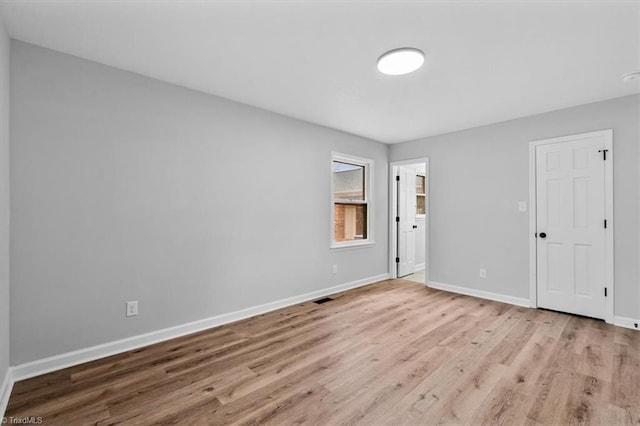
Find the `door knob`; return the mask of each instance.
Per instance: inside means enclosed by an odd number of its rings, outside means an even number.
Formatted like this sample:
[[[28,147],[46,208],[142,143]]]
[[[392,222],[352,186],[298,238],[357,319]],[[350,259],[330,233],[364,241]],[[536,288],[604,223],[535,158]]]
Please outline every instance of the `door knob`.
[[[542,232],[539,234],[540,238],[545,239],[547,235],[546,233]]]
[[[413,229],[417,229],[417,225],[413,225],[413,227],[412,225]]]

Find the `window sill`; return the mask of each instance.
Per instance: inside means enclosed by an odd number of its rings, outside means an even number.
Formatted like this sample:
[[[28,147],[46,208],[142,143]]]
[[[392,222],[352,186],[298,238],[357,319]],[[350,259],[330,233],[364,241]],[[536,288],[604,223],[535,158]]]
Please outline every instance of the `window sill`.
[[[366,241],[364,242],[360,242],[340,244],[332,243],[329,250],[336,251],[352,249],[372,247],[375,246],[375,241]]]

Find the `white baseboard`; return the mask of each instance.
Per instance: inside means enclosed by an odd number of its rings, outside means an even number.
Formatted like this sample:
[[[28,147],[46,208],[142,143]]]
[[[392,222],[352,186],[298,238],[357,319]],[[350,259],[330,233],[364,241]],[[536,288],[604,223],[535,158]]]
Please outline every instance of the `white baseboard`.
[[[495,293],[453,285],[436,282],[432,281],[428,281],[427,286],[432,288],[457,293],[500,302],[526,307],[530,307],[530,303],[529,299],[521,298]]]
[[[526,307],[531,307],[529,299],[519,298],[511,296],[494,293],[447,284],[431,281],[426,285],[431,288],[452,292],[472,296],[511,304]],[[615,316],[613,322],[614,325],[635,330],[640,330],[640,319],[636,319],[625,317]]]
[[[422,263],[420,264],[416,264],[415,267],[415,271],[418,272],[424,270],[426,266],[426,263]]]
[[[12,377],[12,368],[9,368],[5,375],[0,388],[0,423],[1,423],[7,408],[14,381]]]
[[[18,381],[120,353],[136,349],[153,344],[194,333],[289,306],[381,281],[390,278],[388,273],[375,276],[284,299],[253,307],[204,319],[111,342],[58,355],[22,364],[11,368],[13,381]]]
[[[639,330],[640,324],[640,320],[631,318],[618,316],[614,316],[614,319],[613,324],[617,326],[623,327],[636,330]]]

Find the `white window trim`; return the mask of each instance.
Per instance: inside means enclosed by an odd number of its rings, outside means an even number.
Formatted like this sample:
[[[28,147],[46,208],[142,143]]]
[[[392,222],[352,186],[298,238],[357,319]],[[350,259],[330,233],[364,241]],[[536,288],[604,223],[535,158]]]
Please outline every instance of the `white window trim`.
[[[373,190],[374,160],[335,152],[331,152],[330,179],[331,184],[330,189],[330,249],[336,249],[353,248],[371,246],[375,244],[374,236],[374,232],[372,224],[375,223],[373,219],[374,209]],[[334,205],[335,201],[333,197],[334,192],[333,185],[333,161],[344,162],[364,166],[365,173],[365,201],[367,205],[367,239],[341,242],[334,241],[335,231],[335,212]]]

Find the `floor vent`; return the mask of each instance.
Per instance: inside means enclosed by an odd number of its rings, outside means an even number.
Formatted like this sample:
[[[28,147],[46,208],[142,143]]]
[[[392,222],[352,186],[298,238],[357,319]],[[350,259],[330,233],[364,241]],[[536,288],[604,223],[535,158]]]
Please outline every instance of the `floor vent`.
[[[330,301],[334,300],[334,299],[330,297],[326,297],[318,300],[315,300],[314,303],[319,304],[323,304]]]

